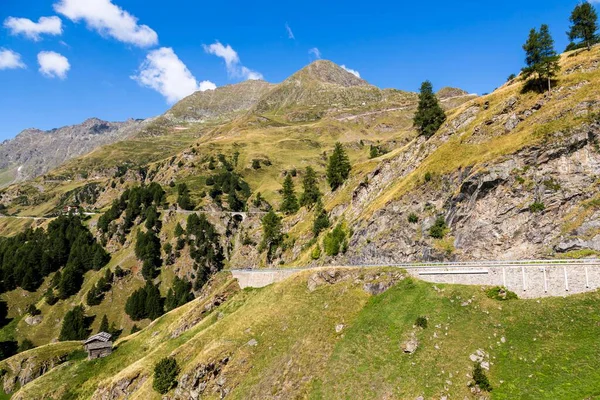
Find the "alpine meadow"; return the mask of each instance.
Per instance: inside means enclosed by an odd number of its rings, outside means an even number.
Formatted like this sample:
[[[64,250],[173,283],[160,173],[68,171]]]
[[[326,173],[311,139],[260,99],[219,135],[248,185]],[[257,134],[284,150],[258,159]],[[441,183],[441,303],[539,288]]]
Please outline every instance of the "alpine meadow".
[[[257,4],[261,17],[232,10],[227,22],[219,19],[225,6],[212,4],[215,22],[196,4],[106,0],[50,0],[29,10],[16,2],[6,5],[0,39],[0,85],[7,119],[36,123],[39,118],[66,118],[72,125],[49,129],[28,128],[0,143],[0,399],[24,400],[209,399],[600,399],[600,38],[596,1],[569,2],[570,14],[550,1],[546,13],[524,6],[519,43],[500,34],[485,39],[491,47],[504,43],[513,52],[488,50],[499,65],[469,62],[482,42],[459,34],[469,24],[456,14],[435,30],[442,47],[463,37],[464,41],[444,50],[402,24],[409,12],[393,27],[369,20],[374,16],[366,9],[354,48],[342,37],[348,32],[336,18],[353,25],[355,14],[310,3],[313,13],[328,14],[332,26],[298,20],[310,19],[303,9],[280,15],[281,6]],[[429,49],[428,68],[405,58],[405,68],[387,76],[382,61],[371,60],[364,44],[390,40]],[[269,62],[236,51],[226,42],[207,42],[220,24],[252,51],[263,51]],[[112,122],[94,117],[74,125],[87,106],[110,113],[129,112],[155,116]],[[451,84],[480,76],[476,69],[484,70],[491,93],[475,94]],[[378,87],[368,81],[385,82],[411,72],[417,91]],[[270,20],[284,18],[268,50],[251,41],[269,32]],[[499,4],[492,28],[518,22]],[[322,58],[322,54],[341,59],[353,52],[360,71]],[[495,73],[515,55],[520,64],[507,79]],[[174,10],[200,22],[194,29],[176,20]],[[288,69],[293,55],[302,46],[303,68]],[[140,68],[117,79],[132,57]],[[219,62],[200,68],[194,52]],[[201,71],[212,80],[197,80],[191,71]],[[456,59],[456,65],[437,60],[449,54]],[[307,44],[321,35],[320,49]],[[156,114],[149,88],[159,99]],[[77,50],[100,57],[86,60]],[[288,77],[266,82],[278,73]]]

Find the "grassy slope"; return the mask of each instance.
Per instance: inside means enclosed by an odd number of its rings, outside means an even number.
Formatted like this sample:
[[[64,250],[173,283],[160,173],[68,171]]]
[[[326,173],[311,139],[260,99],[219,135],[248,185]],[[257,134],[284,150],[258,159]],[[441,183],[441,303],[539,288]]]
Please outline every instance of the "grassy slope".
[[[28,385],[20,392],[26,398],[37,398],[67,389],[82,398],[89,398],[99,384],[103,386],[129,376],[150,374],[154,364],[159,358],[173,354],[183,368],[180,375],[194,371],[197,365],[229,356],[231,360],[223,372],[231,398],[413,398],[422,395],[431,399],[447,393],[451,398],[470,398],[467,375],[473,370],[469,355],[481,348],[490,354],[492,363],[489,375],[493,388],[492,399],[567,399],[597,396],[600,392],[600,344],[596,339],[600,331],[598,315],[594,311],[600,304],[600,293],[553,299],[500,302],[488,299],[479,288],[437,285],[441,291],[430,284],[406,279],[382,295],[371,297],[352,281],[323,286],[311,293],[306,288],[307,272],[289,280],[263,289],[242,291],[228,301],[210,316],[180,337],[171,340],[169,332],[204,306],[203,300],[197,300],[165,316],[138,334],[125,338],[113,355],[103,360],[77,362],[48,374]],[[416,332],[421,345],[413,355],[404,354],[400,346],[413,330],[413,324],[417,316],[428,316],[429,327]],[[159,399],[159,395],[152,391],[150,378],[142,385],[132,398]],[[206,398],[217,398],[209,385]],[[346,325],[340,334],[334,331],[337,324]],[[250,339],[257,339],[257,347],[247,346]],[[461,306],[468,299],[472,299],[469,305]],[[63,376],[73,377],[67,383]]]

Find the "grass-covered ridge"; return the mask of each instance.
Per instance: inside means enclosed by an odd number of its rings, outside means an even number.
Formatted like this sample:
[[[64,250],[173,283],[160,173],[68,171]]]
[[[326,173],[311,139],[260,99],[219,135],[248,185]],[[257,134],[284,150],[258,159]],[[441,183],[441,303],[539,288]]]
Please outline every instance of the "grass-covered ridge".
[[[473,368],[471,357],[481,350],[490,366],[485,372],[493,388],[490,398],[555,399],[590,398],[600,391],[598,370],[600,345],[595,339],[600,332],[598,316],[592,311],[600,305],[600,294],[593,293],[565,298],[499,301],[488,298],[486,292],[477,287],[433,285],[408,278],[402,279],[382,295],[372,296],[362,289],[368,280],[399,274],[399,270],[371,270],[367,272],[341,271],[339,276],[352,275],[333,284],[307,285],[312,272],[304,272],[286,281],[258,290],[245,290],[231,296],[231,285],[224,272],[206,300],[197,300],[167,314],[139,333],[122,339],[111,357],[95,361],[78,360],[50,372],[21,389],[14,398],[58,398],[68,392],[72,398],[86,399],[108,391],[120,382],[136,377],[129,393],[134,398],[161,399],[152,389],[152,372],[154,364],[163,357],[174,355],[181,369],[178,379],[211,364],[219,366],[216,377],[208,379],[203,398],[219,398],[218,388],[226,389],[229,398],[407,398],[472,397],[468,385]],[[204,316],[199,323],[182,333],[180,329],[184,322],[195,321],[215,293],[230,293],[225,303]],[[413,336],[420,342],[414,354],[404,353],[401,345]],[[190,384],[180,380],[179,387],[170,393],[184,399]],[[427,328],[414,327],[418,317],[427,318]]]

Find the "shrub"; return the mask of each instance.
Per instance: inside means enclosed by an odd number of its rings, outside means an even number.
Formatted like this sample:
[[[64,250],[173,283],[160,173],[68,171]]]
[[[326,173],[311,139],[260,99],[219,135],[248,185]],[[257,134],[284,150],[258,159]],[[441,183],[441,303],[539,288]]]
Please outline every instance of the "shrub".
[[[335,256],[342,252],[346,252],[347,248],[346,232],[342,224],[340,223],[330,232],[326,235],[323,241],[324,248],[325,252],[328,256]]]
[[[253,159],[252,162],[252,168],[256,170],[261,168],[260,162],[261,161],[257,159]]]
[[[429,230],[429,235],[434,238],[437,239],[443,239],[447,232],[447,226],[445,220],[443,216],[438,216],[434,224]]]
[[[474,384],[478,386],[482,390],[488,392],[492,391],[492,387],[480,363],[475,363],[473,371],[473,376]]]
[[[426,172],[424,176],[425,183],[426,182],[430,182],[432,179],[432,173],[430,172]]]
[[[179,368],[175,359],[170,357],[166,357],[159,361],[155,366],[154,370],[153,389],[161,394],[166,394],[170,390],[176,386],[176,378],[179,372]]]
[[[428,325],[428,321],[426,317],[422,316],[420,316],[416,319],[415,324],[415,326],[425,329]]]
[[[507,82],[509,82],[515,79],[516,77],[517,76],[513,73],[509,75],[507,79]]]
[[[496,300],[503,301],[518,299],[517,294],[502,287],[498,286],[486,290],[486,294],[488,298]]]
[[[530,205],[529,208],[530,212],[535,213],[543,212],[545,210],[545,206],[543,202],[536,201]]]
[[[413,224],[418,223],[419,220],[417,215],[414,213],[410,213],[408,217],[408,222]]]
[[[311,258],[314,260],[318,260],[321,256],[321,249],[319,245],[318,245],[312,250],[311,254]]]

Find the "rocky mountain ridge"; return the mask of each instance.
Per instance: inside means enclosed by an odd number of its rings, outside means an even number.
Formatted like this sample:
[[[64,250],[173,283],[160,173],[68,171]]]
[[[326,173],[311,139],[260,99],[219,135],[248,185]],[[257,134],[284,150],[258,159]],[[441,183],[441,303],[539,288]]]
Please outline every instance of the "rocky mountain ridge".
[[[101,146],[122,140],[133,134],[143,125],[144,121],[132,119],[124,122],[110,122],[101,120],[97,118],[90,118],[80,124],[57,128],[46,131],[32,128],[24,130],[13,139],[7,140],[0,144],[0,178],[0,187],[34,178],[47,172],[68,160],[88,153]]]

